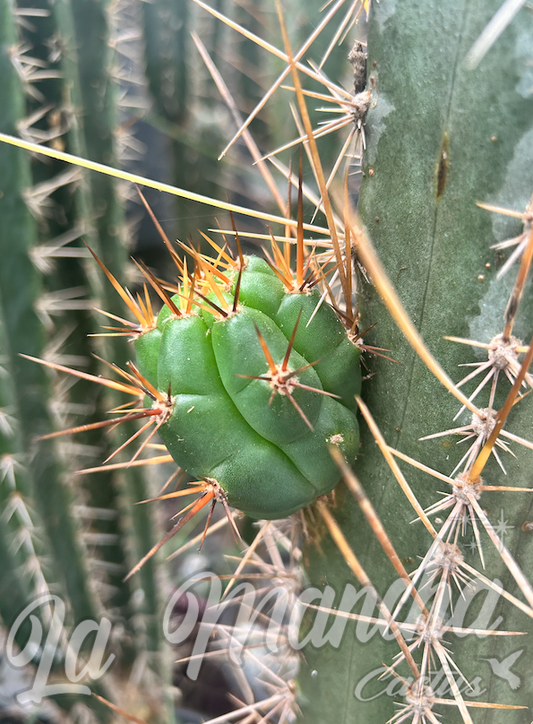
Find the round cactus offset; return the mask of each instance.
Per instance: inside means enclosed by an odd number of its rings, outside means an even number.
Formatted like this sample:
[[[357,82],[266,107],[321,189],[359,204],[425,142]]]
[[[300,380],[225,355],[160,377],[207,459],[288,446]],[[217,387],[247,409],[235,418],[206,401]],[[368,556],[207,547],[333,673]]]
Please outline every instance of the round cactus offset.
[[[147,289],[135,299],[92,254],[134,315],[137,323],[111,316],[125,325],[110,332],[133,338],[136,358],[127,371],[117,370],[125,381],[92,377],[95,381],[135,396],[138,406],[107,421],[54,434],[66,434],[134,419],[147,419],[143,429],[153,428],[141,451],[157,430],[169,452],[169,457],[198,482],[157,499],[172,498],[199,492],[199,497],[157,547],[209,502],[232,506],[254,518],[274,519],[288,516],[331,491],[341,477],[329,449],[336,446],[350,463],[358,453],[359,439],[355,397],[360,391],[359,349],[352,316],[334,308],[322,300],[316,284],[326,276],[314,253],[304,257],[303,228],[299,228],[296,272],[290,267],[290,245],[282,251],[272,238],[272,261],[241,254],[237,232],[238,259],[211,242],[219,251],[215,260],[186,247],[194,262],[193,275],[165,238],[180,276],[178,286],[161,284],[144,265],[137,265],[164,303],[159,315],[154,315]],[[49,363],[53,367],[87,378],[92,376]]]
[[[159,433],[173,458],[184,469],[211,487],[211,497],[224,495],[228,503],[256,518],[279,518],[291,514],[334,488],[340,476],[327,447],[336,444],[350,460],[356,456],[359,437],[354,408],[360,385],[359,350],[348,337],[336,313],[326,303],[317,308],[320,298],[318,290],[289,290],[268,263],[256,257],[242,257],[242,262],[216,279],[204,259],[205,294],[201,292],[191,304],[183,289],[161,309],[155,328],[139,335],[135,343],[138,369],[160,394],[166,394],[168,403]]]

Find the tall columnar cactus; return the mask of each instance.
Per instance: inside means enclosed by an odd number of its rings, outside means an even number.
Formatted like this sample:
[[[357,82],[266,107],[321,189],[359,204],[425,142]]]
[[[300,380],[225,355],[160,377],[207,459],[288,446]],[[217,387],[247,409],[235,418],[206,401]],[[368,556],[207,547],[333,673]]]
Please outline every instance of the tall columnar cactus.
[[[219,181],[221,170],[216,160],[220,129],[213,111],[212,86],[206,82],[207,74],[200,59],[196,53],[190,36],[193,29],[208,38],[219,24],[200,10],[202,18],[198,18],[199,11],[193,0],[158,0],[142,4],[146,71],[149,93],[154,103],[147,121],[163,132],[163,143],[167,151],[168,174],[174,183],[209,196],[219,196],[221,192]],[[191,217],[191,207],[185,200],[173,199],[175,217],[174,227],[178,237],[184,239],[197,233],[197,220]],[[203,212],[208,216],[212,211],[206,206]]]
[[[39,240],[31,255],[38,272],[43,273],[44,297],[50,299],[49,310],[44,299],[36,303],[52,340],[48,343],[46,354],[58,362],[78,357],[87,373],[98,374],[100,364],[94,356],[96,347],[89,337],[97,328],[91,307],[103,293],[96,277],[78,261],[87,254],[79,236],[99,249],[102,237],[95,228],[96,223],[92,192],[88,184],[80,183],[79,175],[69,176],[61,165],[38,163],[32,167],[34,182],[38,180],[36,189],[26,189],[26,197],[31,199],[41,187],[48,186],[49,192],[40,205],[36,202],[33,207],[38,223]],[[34,21],[20,40],[32,45],[32,54],[41,56],[51,76],[36,88],[42,96],[28,104],[26,111],[30,116],[35,109],[38,120],[34,127],[25,128],[28,135],[48,133],[55,144],[79,155],[85,155],[84,125],[78,61],[71,4],[61,1],[50,6],[45,17]],[[130,602],[131,593],[119,585],[123,575],[119,570],[127,568],[123,539],[118,529],[119,523],[115,513],[118,506],[116,484],[110,474],[96,481],[80,480],[80,491],[89,519],[88,537],[116,542],[103,546],[95,557],[94,566],[110,566],[103,576],[104,584],[118,593],[107,602],[124,610],[125,621],[131,617]],[[53,408],[60,424],[64,424],[69,410],[86,409],[88,418],[98,417],[102,402],[91,403],[90,385],[82,379],[65,393],[56,379],[52,395]],[[72,470],[96,463],[101,452],[101,437],[86,437],[84,453],[81,457],[73,455],[72,445],[62,450]],[[91,520],[91,509],[110,510],[110,520]],[[90,456],[91,445],[98,453]],[[50,38],[54,38],[56,44],[51,47]],[[79,299],[84,294],[93,299]],[[107,238],[103,245],[110,247]]]
[[[101,183],[93,189],[59,164],[32,162],[26,157],[14,158],[8,148],[2,145],[2,178],[0,243],[4,260],[1,273],[1,432],[2,551],[0,613],[8,629],[34,597],[58,592],[68,605],[69,624],[99,619],[108,606],[116,623],[126,628],[119,657],[123,676],[138,656],[151,652],[153,669],[170,669],[161,663],[158,587],[153,561],[144,571],[141,585],[121,583],[132,562],[153,546],[150,510],[133,504],[147,497],[146,482],[138,469],[125,489],[122,475],[113,471],[97,476],[72,479],[77,469],[96,464],[109,444],[96,434],[87,436],[82,446],[37,441],[38,436],[50,435],[80,410],[86,423],[101,418],[103,399],[88,391],[86,380],[69,387],[39,371],[22,354],[68,363],[77,360],[87,374],[99,374],[100,364],[93,355],[104,347],[87,334],[99,332],[91,307],[113,305],[98,301],[106,291],[96,271],[79,263],[88,253],[81,243],[81,234],[96,249],[104,248],[112,266],[125,251],[119,238],[121,202],[108,183],[104,195]],[[80,46],[75,36],[71,2],[60,0],[44,8],[30,23],[15,21],[24,11],[7,1],[2,6],[0,61],[2,65],[0,129],[51,142],[53,146],[86,156],[87,108],[91,108],[90,130],[97,134],[106,125],[110,146],[117,124],[110,111],[103,112],[97,103],[84,107],[78,62]],[[107,45],[100,81],[112,87],[112,48]],[[121,339],[107,343],[112,356],[125,355],[126,346]],[[54,610],[49,603],[40,613],[46,630]],[[23,647],[31,630],[25,623],[16,640]],[[103,214],[102,198],[115,216]],[[40,60],[28,55],[30,45]],[[109,394],[104,402],[106,410],[111,402]]]
[[[439,711],[446,721],[529,722],[530,712],[460,708],[450,680],[453,675],[465,701],[531,706],[530,637],[482,635],[468,629],[490,628],[502,614],[499,630],[530,632],[531,589],[507,557],[507,550],[530,579],[530,492],[504,492],[504,487],[531,487],[532,408],[528,398],[518,399],[498,440],[504,445],[516,434],[530,442],[508,442],[512,452],[496,447],[480,478],[487,489],[471,489],[472,498],[460,498],[476,457],[494,427],[494,418],[507,397],[523,356],[516,357],[512,345],[527,347],[533,330],[528,285],[520,302],[513,290],[519,263],[500,277],[506,255],[494,244],[523,233],[522,222],[478,207],[480,201],[524,213],[533,188],[531,169],[531,16],[522,11],[474,68],[468,65],[469,51],[501,3],[378,3],[371,8],[368,42],[368,81],[373,97],[365,125],[367,145],[359,211],[383,266],[427,346],[457,383],[469,374],[470,382],[461,387],[479,411],[466,410],[457,418],[461,403],[442,386],[409,344],[376,290],[364,281],[359,297],[365,324],[377,323],[366,340],[389,348],[401,366],[377,357],[368,362],[373,377],[363,386],[363,397],[390,447],[429,467],[429,474],[399,460],[400,468],[423,508],[434,511],[427,525],[413,521],[417,516],[366,425],[356,471],[408,573],[426,570],[417,586],[430,614],[415,631],[404,629],[407,641],[418,645],[417,666],[429,687],[425,709],[411,688],[377,679],[384,666],[392,665],[398,643],[376,632],[367,642],[361,625],[346,632],[339,648],[307,649],[306,722],[330,721],[332,701],[336,701],[339,721],[385,721],[402,710],[416,721],[416,701],[427,721]],[[335,515],[352,549],[356,552],[382,597],[390,591],[399,574],[386,561],[377,540],[368,538],[368,525],[348,491],[343,491]],[[311,553],[310,578],[330,584],[337,592],[336,606],[351,573],[333,544],[323,540],[323,555]],[[439,547],[427,558],[433,537],[441,530],[444,540],[457,545],[455,559],[439,558]],[[439,609],[438,598],[448,584],[457,617],[446,598]],[[403,663],[396,673],[413,683],[416,674]],[[519,598],[524,612],[503,597],[500,587]],[[398,588],[386,602],[392,612],[402,592]],[[453,667],[452,660],[473,687],[470,691]],[[431,705],[431,697],[449,700],[447,706]],[[456,433],[469,439],[457,448]],[[414,605],[409,620],[415,624],[418,609]],[[422,588],[430,573],[434,575],[431,586]],[[527,225],[521,242],[530,244]],[[458,463],[473,444],[473,455]],[[441,627],[452,625],[465,629],[454,632]],[[357,688],[366,675],[368,685]],[[450,659],[442,657],[446,645]]]
[[[77,621],[95,615],[96,610],[92,593],[88,588],[84,561],[69,510],[72,499],[63,479],[63,468],[52,446],[38,462],[35,457],[35,435],[48,433],[52,428],[50,413],[46,406],[48,383],[45,376],[17,354],[21,351],[38,356],[43,354],[45,336],[36,309],[42,289],[39,277],[28,255],[37,242],[36,225],[24,201],[23,195],[31,183],[29,159],[14,159],[11,149],[2,147],[3,165],[6,169],[2,181],[2,229],[0,237],[4,259],[1,270],[3,365],[7,399],[5,413],[11,412],[16,421],[6,432],[12,432],[12,448],[7,434],[6,444],[9,448],[3,459],[9,469],[2,485],[12,485],[11,496],[21,495],[21,506],[27,499],[27,484],[18,492],[17,477],[32,479],[32,495],[58,561],[64,555],[63,565],[57,567],[54,576],[63,575],[71,594]],[[4,100],[2,104],[2,128],[13,131],[24,116],[24,93],[10,56],[17,51],[18,40],[14,23],[14,9],[12,3],[6,2],[2,4],[2,90]]]

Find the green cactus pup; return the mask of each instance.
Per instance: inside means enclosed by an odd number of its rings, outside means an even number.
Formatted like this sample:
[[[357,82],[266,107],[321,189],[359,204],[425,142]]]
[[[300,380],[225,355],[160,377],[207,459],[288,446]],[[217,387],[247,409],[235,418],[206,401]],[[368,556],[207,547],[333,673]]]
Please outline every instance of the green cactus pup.
[[[172,297],[145,266],[138,266],[165,304],[156,317],[146,287],[144,297],[133,297],[93,254],[136,318],[136,323],[122,320],[134,342],[136,359],[122,375],[126,382],[93,377],[98,382],[137,397],[139,405],[126,413],[95,425],[102,427],[126,420],[146,419],[144,428],[158,431],[172,459],[198,483],[160,497],[168,499],[199,492],[199,498],[173,528],[173,533],[209,502],[232,506],[255,518],[277,519],[288,516],[333,490],[341,475],[329,452],[333,445],[352,463],[360,446],[355,400],[360,391],[359,347],[346,325],[346,317],[322,301],[316,284],[325,275],[318,256],[304,253],[303,228],[298,229],[296,272],[290,268],[290,253],[284,253],[273,239],[273,262],[240,253],[235,260],[224,250],[213,260],[191,250],[195,268],[194,276],[188,272],[186,263],[173,254],[181,279]],[[61,368],[80,377],[87,374]],[[88,425],[64,432],[87,430]]]

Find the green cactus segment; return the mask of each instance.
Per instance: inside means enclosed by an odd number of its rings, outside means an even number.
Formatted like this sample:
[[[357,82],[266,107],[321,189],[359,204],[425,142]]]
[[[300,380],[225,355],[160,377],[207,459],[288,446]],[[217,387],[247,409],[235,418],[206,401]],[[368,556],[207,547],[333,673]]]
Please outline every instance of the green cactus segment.
[[[361,377],[359,364],[360,350],[350,340],[332,308],[326,303],[322,303],[316,314],[314,314],[320,299],[319,291],[315,290],[309,294],[286,294],[276,315],[275,319],[286,336],[290,336],[301,310],[301,316],[294,343],[294,348],[307,359],[318,363],[313,366],[325,389],[341,398],[341,402],[352,411],[356,410],[355,396],[359,394],[361,389]]]
[[[139,371],[152,385],[157,386],[157,371],[160,347],[162,335],[160,328],[156,328],[138,336],[134,343],[136,354],[136,358],[139,365]]]
[[[257,309],[261,309],[267,315],[274,317],[278,310],[285,294],[284,285],[264,260],[257,257],[246,257],[246,266],[242,276],[239,298],[240,302]],[[234,286],[232,291],[236,291]]]
[[[192,475],[217,481],[225,492],[229,503],[253,517],[273,519],[284,517],[315,500],[317,493],[311,482],[305,478],[279,448],[263,439],[248,427],[227,396],[208,395],[204,396],[180,395],[175,399],[173,412],[167,424],[161,426],[161,436],[171,455]],[[338,474],[331,486],[336,485]]]
[[[314,502],[318,494],[312,483],[304,478],[278,448],[258,438],[256,444],[241,451],[214,471],[214,478],[218,480],[227,493],[229,503],[253,518],[275,519],[285,517]],[[330,490],[338,481],[338,471],[334,479],[330,481]]]
[[[170,453],[193,476],[216,479],[227,493],[231,503],[251,514],[255,511],[256,487],[262,487],[261,517],[282,517],[310,502],[316,497],[315,489],[280,450],[254,432],[243,418],[226,392],[219,375],[207,325],[200,316],[171,319],[166,323],[162,337],[158,370],[158,385],[161,390],[171,389],[173,397],[173,410],[169,421],[161,427],[161,436]],[[282,479],[290,493],[284,495],[282,501],[271,493]],[[238,474],[238,485],[234,488],[233,481]]]
[[[311,362],[319,362],[313,366],[321,381],[323,388],[334,394],[339,395],[343,404],[354,412],[356,408],[354,397],[360,393],[361,379],[359,364],[360,351],[349,339],[342,325],[332,308],[326,303],[322,303],[317,310],[320,300],[320,293],[315,289],[310,292],[298,293],[287,293],[282,282],[264,260],[254,257],[247,257],[247,264],[242,276],[239,298],[242,303],[265,312],[275,321],[287,339],[289,340],[301,311],[301,317],[294,343],[294,350]]]
[[[237,312],[231,312],[234,299],[230,293],[221,292],[228,305],[228,316],[217,315],[213,309],[176,317],[166,305],[159,313],[156,329],[139,337],[135,344],[139,369],[162,393],[170,392],[173,407],[169,418],[160,428],[161,437],[177,463],[192,475],[217,481],[225,492],[229,503],[254,517],[277,518],[285,516],[313,502],[317,496],[331,491],[338,481],[339,473],[331,458],[328,446],[337,444],[351,462],[357,455],[359,436],[356,418],[349,408],[323,392],[330,393],[322,381],[330,380],[336,391],[349,381],[347,397],[359,390],[360,376],[358,362],[359,352],[349,340],[338,318],[326,304],[321,307],[309,326],[296,334],[296,342],[284,366],[290,339],[301,311],[306,324],[316,306],[318,294],[287,294],[280,280],[262,259],[249,257],[243,272]],[[333,372],[339,350],[350,363],[349,373],[340,375],[340,384]],[[322,379],[312,365],[319,357],[322,361]],[[291,372],[295,373],[287,382],[282,375]],[[263,303],[270,315],[257,308]]]
[[[328,445],[337,445],[348,461],[353,461],[358,452],[359,444],[358,423],[352,412],[328,396],[323,398],[320,415],[312,431],[305,436],[293,442],[281,446],[282,449],[303,474],[314,481],[317,496],[331,491],[331,480],[338,476],[338,470],[329,452]]]
[[[161,340],[157,372],[158,386],[161,391],[167,391],[170,386],[171,395],[179,394],[192,395],[224,395],[224,388],[220,380],[212,347],[208,342],[209,330],[204,320],[200,316],[193,315],[180,318],[169,318],[164,327]]]
[[[270,441],[279,444],[300,438],[310,430],[308,425],[287,395],[277,393],[268,381],[241,377],[238,375],[263,376],[269,372],[268,364],[258,339],[255,324],[260,332],[276,364],[280,367],[286,353],[288,344],[286,338],[269,317],[254,309],[246,308],[227,319],[215,322],[212,329],[212,343],[224,387],[243,416],[253,429]],[[323,396],[311,390],[294,388],[292,397],[312,426],[318,418]],[[297,375],[298,382],[322,391],[320,379],[311,367]],[[305,367],[309,362],[293,350],[290,356],[288,369],[295,370]]]

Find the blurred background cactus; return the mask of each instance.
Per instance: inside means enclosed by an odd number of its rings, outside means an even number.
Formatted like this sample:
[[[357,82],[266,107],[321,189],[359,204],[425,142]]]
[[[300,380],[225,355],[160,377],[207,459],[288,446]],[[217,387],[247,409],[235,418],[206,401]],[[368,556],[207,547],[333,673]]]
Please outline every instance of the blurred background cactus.
[[[124,317],[123,305],[82,244],[84,239],[116,277],[134,291],[142,289],[140,276],[127,257],[134,252],[162,278],[171,278],[167,251],[131,186],[0,143],[0,618],[7,634],[23,609],[38,597],[57,593],[67,605],[67,620],[53,667],[59,681],[68,651],[68,634],[80,621],[111,619],[114,664],[93,691],[143,722],[250,720],[292,721],[301,705],[305,722],[363,722],[436,721],[436,711],[448,722],[530,722],[527,709],[499,710],[500,705],[528,707],[532,700],[530,638],[472,633],[502,615],[508,632],[528,632],[533,606],[531,588],[509,562],[511,553],[527,578],[531,536],[529,492],[486,492],[469,528],[452,527],[446,540],[459,547],[453,575],[470,576],[479,588],[465,588],[469,619],[451,631],[441,629],[452,613],[441,601],[449,582],[438,566],[424,593],[426,630],[413,628],[424,607],[395,615],[416,659],[396,665],[397,687],[371,676],[393,663],[399,644],[391,636],[366,638],[353,622],[339,645],[306,646],[301,684],[294,686],[298,658],[287,643],[286,621],[274,641],[256,640],[245,626],[230,633],[233,617],[224,618],[198,680],[192,682],[174,660],[192,653],[191,640],[176,650],[163,639],[162,613],[173,591],[196,571],[211,570],[230,577],[237,565],[221,556],[238,551],[221,519],[200,555],[192,544],[180,558],[174,555],[197,530],[185,529],[158,555],[124,583],[124,576],[169,528],[176,509],[135,504],[154,495],[175,473],[175,466],[129,465],[81,475],[75,471],[97,467],[138,429],[134,427],[38,441],[39,436],[100,420],[121,401],[113,389],[95,390],[87,379],[70,379],[21,357],[20,353],[107,377],[102,357],[123,367],[132,355],[124,337],[97,337],[106,321],[96,308]],[[367,108],[359,213],[406,308],[429,348],[455,381],[457,365],[480,363],[486,351],[441,339],[444,334],[489,344],[499,331],[516,273],[496,278],[509,252],[491,245],[518,236],[524,248],[531,221],[524,213],[533,189],[531,150],[533,28],[530,9],[512,5],[519,16],[508,26],[501,20],[488,51],[475,44],[501,2],[447,3],[381,0],[369,10],[368,92],[353,99],[353,70],[346,59],[355,39],[364,40],[367,3],[319,3],[282,3],[294,54],[303,46],[299,67],[327,185],[336,193],[346,167],[353,201],[359,192],[362,121]],[[217,158],[287,64],[274,6],[253,0],[243,3],[213,0],[211,12],[201,1],[0,0],[0,132],[171,183],[187,190],[267,212],[285,215],[291,148],[273,155],[271,167],[250,162],[306,133],[303,105],[297,103],[290,74],[223,159]],[[400,365],[367,353],[368,378],[362,394],[390,446],[440,472],[440,484],[403,462],[401,466],[422,507],[434,505],[460,457],[451,429],[468,426],[467,414],[453,423],[460,406],[416,356],[368,279],[378,275],[355,245],[361,330],[377,322],[364,343],[388,348]],[[353,550],[382,597],[399,581],[353,498],[341,485],[330,513],[340,526],[335,545],[319,520],[322,506],[303,522],[310,537],[302,552],[288,524],[240,524],[245,539],[254,542],[245,559],[254,576],[282,585],[291,606],[296,606],[302,555],[309,584],[335,589],[334,610],[347,584],[355,584]],[[384,525],[406,575],[414,572],[440,529],[445,538],[447,511],[411,525],[415,515],[369,429],[363,426],[363,445],[354,468]],[[26,683],[5,663],[0,691],[0,720],[105,721],[121,717],[94,698],[59,696],[22,708],[12,694]],[[146,197],[170,238],[198,243],[198,229],[231,225],[225,214],[208,206],[146,190]],[[486,485],[530,487],[531,447],[515,440],[504,461],[507,477],[492,458],[483,474]],[[307,138],[304,171],[307,221],[325,189]],[[522,344],[518,367],[531,335],[531,298],[528,285],[510,325]],[[511,412],[509,434],[532,440],[531,401],[524,398]],[[237,215],[244,243],[253,248],[253,234],[268,236],[265,222]],[[477,407],[500,409],[511,386],[500,383],[494,395],[481,391]],[[250,645],[239,668],[226,653],[241,638]],[[35,611],[47,631],[54,619],[51,601]],[[476,202],[515,209],[515,219],[476,207]],[[492,619],[485,616],[479,590],[498,600]],[[485,513],[499,531],[501,547],[480,522]],[[31,633],[29,623],[18,630],[16,643],[23,649]],[[359,614],[378,617],[377,608],[360,603]],[[337,107],[322,126],[327,99]],[[418,438],[444,431],[447,435],[421,443]],[[178,598],[173,614],[180,616],[185,602]],[[34,668],[46,652],[33,651]],[[314,625],[308,610],[303,632]],[[327,223],[322,209],[315,223]]]
[[[140,280],[127,255],[133,251],[155,267],[162,276],[170,276],[167,252],[132,190],[99,174],[82,175],[75,167],[25,154],[1,144],[0,159],[3,172],[0,197],[1,298],[0,459],[1,526],[0,615],[7,633],[26,606],[40,596],[58,594],[67,603],[68,617],[54,671],[59,678],[67,648],[67,633],[82,621],[109,616],[113,623],[113,679],[96,685],[95,692],[149,721],[173,721],[174,711],[172,683],[182,679],[161,633],[161,608],[180,579],[178,563],[166,568],[152,558],[135,578],[123,583],[124,574],[151,548],[168,522],[151,507],[134,504],[153,495],[174,469],[171,465],[156,473],[141,466],[77,476],[76,471],[98,466],[134,429],[39,441],[39,437],[73,425],[95,423],[115,403],[113,390],[94,391],[86,379],[69,380],[19,356],[23,354],[81,369],[89,375],[108,374],[100,356],[123,367],[131,355],[125,339],[95,337],[105,320],[95,309],[123,315],[120,301],[91,259],[82,239],[97,253],[112,273],[135,288]],[[251,169],[242,143],[225,163],[216,158],[236,127],[189,35],[194,29],[225,74],[237,107],[245,115],[261,97],[278,60],[261,56],[255,42],[233,32],[191,1],[146,3],[69,0],[22,2],[3,0],[0,6],[0,131],[93,160],[143,173],[203,194],[231,198],[269,210],[272,203]],[[212,209],[147,191],[148,200],[172,237],[186,239],[214,222]],[[191,685],[183,678],[181,708],[216,714],[234,708],[221,666],[206,664],[208,685],[217,690],[206,695],[201,681]],[[49,704],[20,707],[13,696],[17,687],[28,683],[23,672],[20,680],[4,658],[5,685],[2,689],[0,717],[61,717]],[[216,6],[256,34],[277,35],[275,11],[257,4],[227,8]],[[273,147],[287,135],[286,115],[269,107],[256,122],[262,149]],[[57,696],[57,702],[74,720],[107,719],[113,714],[90,698]],[[203,566],[231,570],[221,559],[219,549],[232,551],[231,537],[222,531],[221,546],[206,544],[202,558],[194,552],[183,563],[187,572]],[[309,21],[296,4],[292,11],[294,34],[305,37]],[[55,609],[49,600],[35,610],[48,631]],[[32,630],[26,624],[18,630],[17,643],[23,649]],[[32,663],[37,666],[45,651],[35,650]]]

